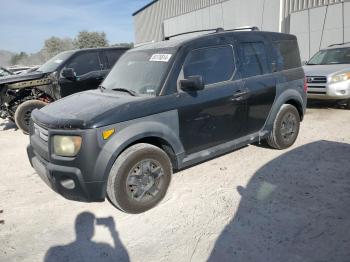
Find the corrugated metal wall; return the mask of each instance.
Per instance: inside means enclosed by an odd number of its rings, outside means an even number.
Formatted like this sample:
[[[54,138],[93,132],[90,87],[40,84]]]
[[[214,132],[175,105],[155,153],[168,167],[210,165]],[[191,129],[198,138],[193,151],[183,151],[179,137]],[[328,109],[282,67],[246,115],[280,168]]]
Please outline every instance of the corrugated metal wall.
[[[285,17],[294,12],[302,11],[302,10],[319,7],[323,6],[337,3],[344,2],[343,0],[284,0],[284,13]]]
[[[301,53],[302,60],[307,60],[321,49],[333,44],[345,42],[350,42],[350,1],[340,1],[344,3],[337,3],[330,5],[326,5],[291,13],[290,18],[290,27],[289,32],[297,36]]]
[[[162,25],[164,20],[172,17],[187,13],[207,7],[213,5],[223,2],[228,0],[159,0],[159,1],[150,6],[142,11],[136,14],[134,18],[135,38],[135,42],[138,43],[146,42],[154,40],[158,41],[162,39],[163,35],[163,29]]]
[[[282,27],[281,31],[289,33],[290,31],[290,14],[313,8],[315,8],[342,2],[349,2],[349,0],[277,0],[281,3],[276,5],[274,1],[268,0],[259,0],[265,4],[263,5],[250,5],[247,0],[159,0],[134,16],[135,40],[136,44],[152,41],[158,41],[163,38],[164,34],[163,22],[172,18],[196,11],[203,10],[210,6],[214,6],[220,4],[235,7],[230,20],[246,20],[248,21],[253,20],[244,11],[242,15],[240,14],[239,10],[248,4],[253,11],[252,16],[260,6],[268,5],[268,8],[261,10],[262,14],[268,10],[265,9],[276,9],[269,12],[275,17],[276,13],[280,13],[279,7],[282,4],[281,22],[280,20],[278,27]],[[275,28],[275,25],[268,25],[266,29],[270,30]],[[237,22],[229,22],[229,24],[235,25]],[[224,26],[226,26],[226,21],[223,21]],[[231,13],[227,9],[225,13]],[[194,25],[189,25],[190,29]],[[238,19],[237,16],[237,9],[238,11]],[[241,17],[246,16],[245,18]]]

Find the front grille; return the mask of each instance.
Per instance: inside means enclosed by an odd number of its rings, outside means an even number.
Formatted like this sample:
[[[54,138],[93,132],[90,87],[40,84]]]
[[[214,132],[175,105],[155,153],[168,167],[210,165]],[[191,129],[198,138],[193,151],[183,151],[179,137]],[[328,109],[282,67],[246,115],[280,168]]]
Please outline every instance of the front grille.
[[[43,141],[48,142],[48,130],[45,129],[41,127],[34,123],[34,129],[36,136],[37,134],[39,138],[40,137]]]
[[[308,76],[306,77],[307,79],[307,83],[322,84],[327,83],[327,77],[323,76]]]

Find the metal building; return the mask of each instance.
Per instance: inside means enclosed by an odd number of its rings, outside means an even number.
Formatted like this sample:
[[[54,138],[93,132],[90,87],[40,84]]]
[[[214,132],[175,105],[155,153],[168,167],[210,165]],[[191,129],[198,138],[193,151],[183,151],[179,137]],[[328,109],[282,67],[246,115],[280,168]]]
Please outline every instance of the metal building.
[[[159,41],[168,36],[190,31],[215,28],[221,27],[225,29],[231,29],[243,26],[258,26],[261,30],[283,32],[289,33],[297,35],[301,51],[302,60],[306,60],[321,48],[334,43],[350,42],[350,0],[155,0],[134,13],[135,39],[136,44],[154,41]]]

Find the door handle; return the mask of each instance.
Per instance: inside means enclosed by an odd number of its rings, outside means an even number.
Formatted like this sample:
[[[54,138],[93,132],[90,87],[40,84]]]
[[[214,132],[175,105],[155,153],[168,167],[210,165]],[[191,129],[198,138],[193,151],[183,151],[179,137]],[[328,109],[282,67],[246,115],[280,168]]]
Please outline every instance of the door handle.
[[[243,90],[239,90],[237,91],[233,94],[233,95],[231,99],[233,101],[237,101],[241,100],[241,98],[249,93],[248,91]]]

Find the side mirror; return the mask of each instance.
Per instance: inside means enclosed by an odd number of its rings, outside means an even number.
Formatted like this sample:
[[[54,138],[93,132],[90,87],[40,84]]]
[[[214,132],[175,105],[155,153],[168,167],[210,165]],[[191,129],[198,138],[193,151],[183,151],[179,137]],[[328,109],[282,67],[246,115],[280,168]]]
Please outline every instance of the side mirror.
[[[186,79],[182,80],[180,80],[180,86],[182,90],[187,91],[194,91],[203,90],[204,88],[204,84],[203,77],[201,76],[190,76]]]
[[[307,65],[308,65],[308,61],[303,61],[302,64],[302,66]]]
[[[76,75],[74,71],[75,70],[71,68],[67,68],[62,71],[62,76],[67,79],[73,81],[77,80],[76,79]]]

